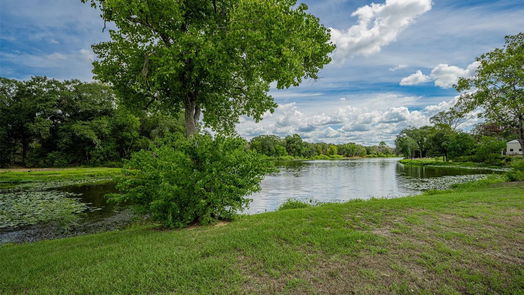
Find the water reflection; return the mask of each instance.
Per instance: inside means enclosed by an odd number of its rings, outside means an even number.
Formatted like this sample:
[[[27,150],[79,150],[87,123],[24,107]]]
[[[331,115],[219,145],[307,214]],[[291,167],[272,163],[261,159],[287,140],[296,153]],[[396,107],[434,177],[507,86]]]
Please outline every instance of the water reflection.
[[[415,194],[421,192],[416,190],[408,188],[407,184],[415,178],[421,178],[486,173],[482,170],[439,167],[407,167],[398,162],[399,158],[366,159],[337,161],[314,161],[294,162],[284,165],[277,174],[266,176],[262,183],[262,190],[250,197],[253,201],[245,212],[251,214],[275,210],[288,199],[292,198],[305,201],[312,200],[318,202],[340,202],[355,199],[368,199],[373,197],[392,198]]]
[[[482,174],[490,174],[495,172],[489,169],[466,168],[456,167],[442,167],[434,166],[430,167],[420,166],[408,166],[397,163],[397,172],[402,175],[417,178],[427,178],[447,176],[463,175]]]
[[[92,208],[96,208],[97,210],[92,211],[87,214],[87,219],[97,219],[106,217],[110,216],[114,214],[117,208],[115,204],[107,201],[106,195],[117,192],[115,183],[111,182],[106,182],[108,183],[92,184],[79,185],[67,186],[59,189],[62,191],[69,192],[79,194],[77,198],[78,198],[83,202],[88,204]]]
[[[340,202],[355,199],[368,199],[373,197],[392,198],[420,193],[408,185],[416,178],[425,178],[446,176],[494,173],[489,170],[448,167],[430,167],[406,166],[399,163],[400,158],[369,158],[367,159],[332,161],[293,161],[277,162],[276,166],[280,167],[279,172],[266,176],[262,183],[262,191],[251,196],[252,202],[245,213],[251,214],[275,210],[288,199],[292,198],[307,201],[312,200],[318,202]],[[79,193],[81,200],[100,210],[89,213],[87,218],[92,220],[107,217],[114,214],[116,207],[112,204],[107,202],[106,194],[116,192],[115,183],[105,183],[94,185],[80,185],[62,188],[68,192]]]

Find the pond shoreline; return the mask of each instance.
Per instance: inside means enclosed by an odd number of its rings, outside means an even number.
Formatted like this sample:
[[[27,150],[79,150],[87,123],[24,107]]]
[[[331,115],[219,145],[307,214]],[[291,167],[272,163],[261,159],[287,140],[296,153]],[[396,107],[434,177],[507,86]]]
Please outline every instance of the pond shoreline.
[[[14,294],[28,291],[32,293],[156,293],[209,294],[219,290],[229,293],[245,290],[261,293],[284,293],[290,290],[297,294],[318,293],[392,293],[410,290],[438,293],[516,293],[520,288],[524,232],[514,230],[523,226],[524,183],[507,183],[490,184],[486,182],[448,191],[393,199],[346,202],[246,216],[221,226],[204,226],[187,229],[159,231],[153,224],[123,230],[21,245],[0,245],[0,275],[3,279],[0,293]]]
[[[504,172],[510,171],[512,167],[494,166],[481,163],[467,162],[454,162],[450,161],[446,162],[445,161],[435,160],[432,158],[410,159],[403,158],[398,162],[404,165],[411,166],[436,167],[456,168],[467,169],[483,169]]]
[[[394,198],[418,194],[426,190],[447,189],[449,184],[479,180],[475,177],[462,176],[440,182],[432,176],[440,176],[437,172],[428,171],[425,167],[421,176],[430,180],[420,181],[416,178],[418,171],[404,170],[399,170],[397,162],[401,158],[363,158],[359,159],[347,159],[335,161],[319,160],[305,160],[288,161],[277,174],[267,176],[262,185],[263,191],[257,195],[250,196],[253,200],[249,209],[240,213],[250,215],[277,210],[280,205],[290,199],[296,199],[300,201],[306,201],[310,200],[315,203],[343,203],[353,199],[386,198]],[[131,224],[133,218],[129,215],[127,220],[118,217],[119,212],[114,212],[104,198],[104,194],[116,192],[110,178],[94,177],[87,167],[80,174],[91,175],[85,178],[76,177],[71,178],[63,177],[58,181],[54,180],[47,181],[50,177],[47,170],[43,170],[42,180],[32,173],[30,182],[20,182],[13,188],[0,190],[0,194],[23,191],[36,192],[42,191],[51,192],[62,192],[79,194],[80,200],[91,208],[99,208],[103,210],[90,212],[77,224],[71,225],[69,230],[47,224],[41,225],[33,225],[26,228],[11,230],[19,233],[15,236],[0,231],[0,242],[24,242],[38,240],[38,237],[49,238],[58,238],[109,230],[121,229]],[[383,175],[376,179],[381,182],[381,191],[376,191],[376,186],[372,179],[377,175]],[[406,188],[399,191],[396,183],[399,176],[402,181],[400,186]],[[53,174],[64,174],[59,170],[51,170]],[[23,178],[29,178],[21,172],[16,172]],[[404,173],[408,173],[412,178],[400,176]],[[115,222],[114,226],[109,225],[104,221]],[[367,188],[361,185],[369,181]],[[42,233],[38,234],[38,228]],[[357,186],[350,184],[354,182]]]

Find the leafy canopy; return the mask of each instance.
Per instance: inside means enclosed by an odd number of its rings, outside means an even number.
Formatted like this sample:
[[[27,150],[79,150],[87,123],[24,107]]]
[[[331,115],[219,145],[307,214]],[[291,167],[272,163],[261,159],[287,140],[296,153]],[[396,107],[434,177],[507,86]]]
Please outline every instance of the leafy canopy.
[[[144,213],[149,214],[153,220],[160,222],[164,227],[183,227],[194,223],[205,224],[211,223],[217,219],[230,219],[240,210],[245,209],[250,200],[244,196],[260,190],[260,182],[265,174],[272,171],[269,162],[264,160],[255,152],[248,149],[247,142],[240,138],[230,138],[219,136],[213,138],[209,135],[196,135],[191,137],[177,136],[165,139],[162,143],[150,150],[143,150],[133,154],[131,160],[125,165],[124,174],[118,182],[118,188],[123,194],[112,196],[115,201],[134,204]]]
[[[106,85],[98,83],[87,83],[76,80],[62,81],[37,76],[25,81],[0,78],[0,167],[18,165],[26,167],[46,167],[51,166],[115,164],[141,148],[145,148],[155,139],[174,132],[183,133],[183,125],[179,118],[156,112],[131,113],[117,100],[111,88]]]
[[[329,30],[319,23],[319,19],[308,13],[306,4],[297,5],[295,0],[80,0],[100,9],[103,20],[114,24],[115,29],[110,30],[111,40],[92,46],[99,59],[94,63],[94,72],[97,79],[111,83],[128,104],[138,108],[153,107],[174,110],[184,109],[186,117],[186,131],[190,134],[196,133],[195,126],[202,111],[204,124],[217,131],[232,132],[240,115],[247,115],[259,121],[266,111],[273,111],[276,105],[268,92],[272,83],[279,89],[299,85],[304,78],[318,78],[318,71],[331,60],[328,54],[335,48],[330,42]]]
[[[476,73],[472,78],[461,78],[455,88],[461,93],[457,106],[458,108],[462,108],[464,113],[480,108],[481,110],[481,116],[494,123],[511,128],[518,134],[521,144],[524,145],[524,32],[516,35],[506,37],[505,47],[494,50],[480,56],[477,60],[480,64]]]

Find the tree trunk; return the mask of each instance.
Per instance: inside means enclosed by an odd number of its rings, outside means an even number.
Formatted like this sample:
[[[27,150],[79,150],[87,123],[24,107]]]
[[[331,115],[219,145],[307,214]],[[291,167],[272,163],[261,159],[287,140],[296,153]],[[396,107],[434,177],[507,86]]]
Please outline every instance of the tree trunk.
[[[193,99],[188,99],[185,105],[185,124],[186,136],[189,137],[194,135],[198,133],[198,121],[200,117],[200,109],[196,103]]]

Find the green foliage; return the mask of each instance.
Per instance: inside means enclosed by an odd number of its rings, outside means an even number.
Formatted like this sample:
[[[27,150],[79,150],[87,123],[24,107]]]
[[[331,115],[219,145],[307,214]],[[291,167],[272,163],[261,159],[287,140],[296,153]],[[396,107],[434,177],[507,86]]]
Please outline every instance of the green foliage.
[[[367,155],[367,150],[364,146],[353,143],[349,143],[345,144],[339,145],[338,149],[339,153],[340,154],[346,157],[362,157]]]
[[[305,152],[307,148],[307,145],[298,134],[294,134],[294,135],[287,136],[285,139],[285,143],[287,154],[296,157],[302,157]]]
[[[280,157],[288,155],[286,149],[285,141],[281,139],[277,136],[271,135],[262,135],[253,138],[250,142],[250,148],[256,151],[261,154],[272,157]]]
[[[338,150],[336,146],[334,145],[330,145],[327,152],[328,155],[333,156],[338,154]]]
[[[510,171],[506,174],[508,181],[523,181],[524,179],[524,171],[522,170],[514,170]]]
[[[274,158],[285,159],[301,159],[324,160],[328,160],[367,156],[372,157],[388,157],[395,156],[395,150],[383,142],[376,146],[364,146],[353,143],[339,144],[313,143],[305,142],[298,134],[294,134],[283,139],[274,135],[263,135],[255,137],[250,141],[250,148],[261,154]]]
[[[411,137],[409,135],[403,134],[402,133],[396,138],[395,142],[396,148],[397,153],[402,154],[406,157],[413,158],[415,157],[415,153],[418,148],[417,142]]]
[[[85,83],[78,81],[59,81],[42,77],[34,77],[27,81],[19,81],[0,78],[0,141],[0,166],[20,165],[27,167],[49,166],[60,167],[77,164],[102,165],[108,162],[117,162],[129,157],[132,152],[148,147],[151,141],[172,132],[181,132],[182,123],[175,117],[159,113],[132,113],[119,104],[111,88],[99,83]]]
[[[475,151],[475,159],[479,162],[483,162],[491,164],[496,164],[500,162],[503,158],[501,152],[506,146],[506,142],[497,139],[492,137],[482,137],[479,142],[477,147]]]
[[[484,118],[489,122],[510,130],[517,135],[522,146],[524,146],[524,39],[524,33],[511,36],[506,36],[505,46],[484,54],[477,58],[479,66],[474,76],[470,78],[461,78],[456,86],[457,91],[461,92],[458,102],[455,109],[459,109],[463,115],[472,111],[480,109],[480,116]]]
[[[293,199],[289,199],[281,205],[278,209],[278,211],[294,209],[307,208],[313,206],[309,203],[308,203],[298,200]]]
[[[380,142],[378,146],[366,146],[365,149],[365,153],[361,150],[362,146],[356,144],[357,152],[354,156],[359,156],[366,155],[370,157],[388,157],[395,156],[395,150],[387,145],[384,141]]]
[[[448,155],[449,159],[458,159],[465,156],[472,155],[476,149],[477,145],[475,138],[471,135],[467,133],[463,132],[459,132],[452,134],[447,143]]]
[[[430,126],[425,126],[420,128],[407,128],[401,131],[396,140],[397,151],[403,153],[407,157],[428,157],[431,146],[430,135],[432,131]]]
[[[158,231],[147,225],[124,230],[21,245],[4,245],[0,247],[0,294],[164,294],[168,293],[217,295],[250,293],[265,294],[409,294],[520,294],[522,287],[522,250],[518,243],[524,239],[524,234],[518,225],[522,222],[524,198],[523,186],[501,184],[495,186],[393,199],[387,199],[331,204],[299,210],[289,210],[246,216],[222,226],[206,226],[174,231]],[[286,289],[300,278],[310,283],[306,288]],[[370,269],[377,270],[375,275],[369,275]],[[399,286],[407,287],[399,291]]]
[[[506,160],[502,153],[506,145],[504,141],[496,137],[484,136],[476,138],[472,135],[464,132],[454,130],[448,125],[441,124],[434,126],[426,126],[419,128],[411,128],[405,129],[396,137],[396,149],[408,158],[443,157],[445,161],[452,160],[466,162],[470,161],[498,166],[502,166],[506,165]]]
[[[319,19],[308,13],[306,4],[296,5],[296,1],[264,0],[203,1],[81,0],[99,8],[103,20],[114,24],[116,28],[110,32],[111,40],[92,46],[98,58],[94,63],[94,72],[97,79],[111,83],[128,106],[139,109],[150,108],[173,111],[185,110],[186,133],[190,135],[197,133],[196,126],[202,111],[204,124],[217,131],[232,132],[241,114],[260,120],[266,111],[273,111],[277,105],[268,93],[272,82],[280,89],[299,85],[304,78],[317,78],[319,70],[332,59],[328,56],[335,48],[330,42],[329,30],[319,23]]]
[[[173,228],[183,227],[194,223],[207,224],[219,219],[230,219],[240,210],[246,207],[249,202],[246,196],[260,189],[260,182],[266,173],[270,172],[269,162],[260,158],[256,152],[248,150],[246,142],[240,138],[229,138],[218,136],[214,139],[209,135],[198,135],[187,138],[180,136],[167,139],[150,150],[144,150],[133,154],[130,160],[124,165],[124,176],[118,180],[118,188],[122,193],[111,198],[118,202],[135,204],[142,213],[150,214],[151,218],[166,227]]]
[[[507,173],[508,180],[511,181],[520,181],[524,180],[524,160],[514,160],[511,165],[512,169],[512,170]]]

